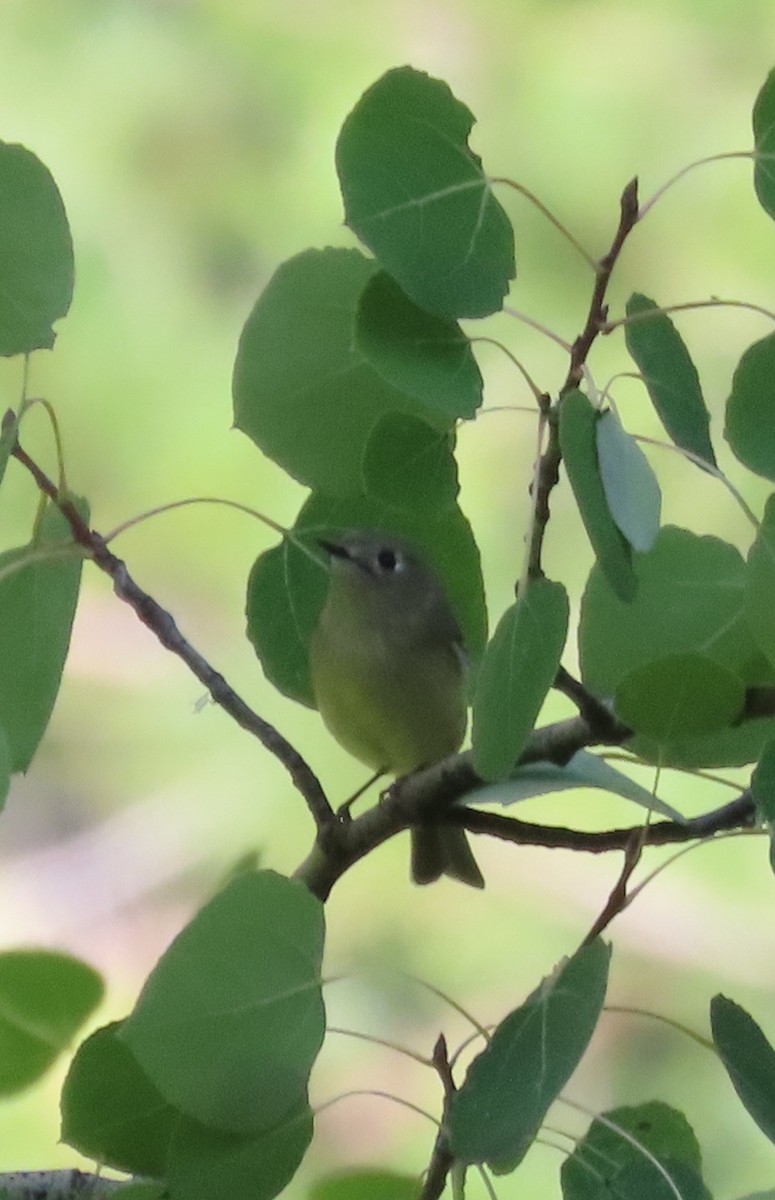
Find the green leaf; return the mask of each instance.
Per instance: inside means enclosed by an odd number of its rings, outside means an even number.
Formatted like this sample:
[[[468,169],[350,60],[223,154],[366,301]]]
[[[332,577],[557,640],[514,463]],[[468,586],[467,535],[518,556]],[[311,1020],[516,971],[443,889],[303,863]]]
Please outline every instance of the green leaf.
[[[328,577],[323,561],[318,565],[292,541],[284,540],[281,544],[263,553],[256,561],[249,575],[246,601],[247,635],[261,663],[265,676],[281,693],[310,707],[315,707],[308,662],[308,640],[316,624],[325,599]]]
[[[579,630],[579,652],[584,682],[597,696],[611,698],[626,674],[667,655],[695,651],[717,662],[749,684],[760,683],[761,653],[754,641],[745,616],[747,570],[738,549],[719,539],[668,526],[661,530],[652,550],[635,558],[638,590],[635,600],[625,605],[613,592],[598,565],[592,568],[582,602]],[[684,766],[739,765],[756,759],[765,741],[775,733],[775,723],[771,719],[751,721],[722,732],[679,739],[669,746],[654,747],[639,737],[633,745],[643,757]]]
[[[311,544],[347,529],[374,529],[398,535],[414,543],[436,570],[446,589],[462,631],[468,653],[474,669],[486,643],[486,611],[479,553],[469,525],[457,505],[435,513],[398,509],[366,496],[339,498],[313,493],[301,510],[293,530]],[[304,703],[314,705],[309,677],[307,641],[317,622],[328,587],[328,574],[288,541],[260,558],[252,570],[248,588],[248,634],[269,680],[284,693]]]
[[[748,556],[746,579],[745,612],[750,629],[757,643],[770,662],[775,664],[775,606],[772,601],[775,590],[775,493],[768,498],[760,527]]]
[[[374,273],[375,265],[354,249],[308,250],[279,266],[248,318],[240,338],[232,381],[235,425],[250,437],[259,448],[303,484],[339,495],[361,490],[361,466],[364,450],[376,422],[387,412],[402,411],[424,416],[437,427],[449,428],[452,423],[389,386],[354,347],[354,322],[361,292]]]
[[[0,276],[3,282],[0,291],[0,356],[11,356],[53,347],[55,337],[52,324],[67,313],[72,299],[74,275],[73,247],[63,201],[51,173],[37,157],[23,146],[0,142]]]
[[[303,884],[269,871],[240,875],[202,909],[173,942],[153,970],[119,1035],[163,1097],[185,1114],[216,1129],[242,1133],[273,1129],[306,1097],[308,1076],[324,1037],[324,1012],[319,975],[324,933],[322,906]]]
[[[754,171],[754,183],[756,194],[762,207],[770,217],[775,217],[775,71],[771,71],[757,96],[753,110],[752,118],[755,150]]]
[[[744,1009],[722,995],[716,995],[711,1002],[711,1029],[714,1043],[735,1090],[747,1111],[769,1140],[775,1142],[775,1052],[758,1025]]]
[[[765,746],[751,778],[751,792],[759,820],[768,825],[775,823],[775,739],[771,739]]]
[[[187,1119],[181,1122],[172,1140],[168,1166],[168,1180],[171,1200],[271,1200],[281,1192],[294,1176],[312,1138],[313,1116],[305,1099],[274,1128],[251,1135],[239,1135],[208,1128]]]
[[[0,1094],[10,1094],[23,1090],[43,1075],[72,1040],[78,1030],[103,998],[102,978],[88,965],[65,954],[40,950],[36,951],[10,951],[0,955]]]
[[[651,1195],[662,1196],[661,1188],[667,1186],[664,1177],[648,1159],[647,1153],[665,1166],[677,1183],[678,1179],[674,1173],[676,1166],[688,1168],[698,1176],[701,1172],[700,1148],[694,1133],[683,1114],[661,1102],[655,1101],[632,1107],[617,1108],[596,1119],[561,1168],[561,1183],[564,1200],[602,1200]],[[653,1194],[633,1188],[641,1172],[646,1172],[645,1178],[657,1189]],[[679,1195],[685,1196],[684,1188],[679,1188]]]
[[[504,210],[493,195],[479,158],[470,151],[466,141],[475,120],[469,109],[454,97],[447,84],[407,66],[387,72],[363,95],[341,129],[336,148],[336,161],[347,223],[416,304],[445,318],[483,317],[499,310],[515,272],[513,231]]]
[[[771,334],[752,345],[744,352],[733,375],[732,388],[726,407],[725,437],[737,458],[752,471],[770,480],[775,480],[775,443],[770,435],[773,408],[775,401],[775,334]]]
[[[609,410],[600,417],[596,425],[598,462],[607,504],[617,526],[634,550],[644,552],[650,550],[659,531],[661,510],[661,493],[657,479],[645,455],[633,437],[623,429],[615,413]]]
[[[376,425],[366,446],[363,465],[364,491],[375,500],[389,506],[430,513],[447,508],[455,504],[459,490],[457,464],[453,453],[455,437],[453,432],[437,431],[410,414],[385,414]]]
[[[2,725],[0,725],[0,811],[3,808],[10,788],[10,781],[12,769],[11,750],[8,738]]]
[[[486,651],[479,674],[473,706],[473,758],[475,770],[484,780],[494,780],[502,777],[514,767],[536,721],[547,693],[555,678],[567,635],[569,608],[567,594],[561,584],[542,578],[529,581],[523,594],[504,614]]]
[[[419,307],[409,299],[396,281],[385,272],[378,272],[367,283],[361,295],[356,321],[356,348],[389,385],[439,411],[447,418],[462,419],[473,417],[482,400],[483,381],[469,341],[457,322],[434,315]]]
[[[625,602],[634,599],[637,584],[633,569],[631,548],[616,525],[607,501],[598,463],[596,436],[598,413],[583,394],[576,390],[565,395],[560,406],[559,429],[560,445],[565,466],[582,519],[599,564],[617,595]]]
[[[328,1176],[312,1184],[309,1194],[309,1200],[418,1200],[418,1177],[398,1175],[384,1171],[361,1169],[349,1169]]]
[[[471,1064],[461,1088],[450,1097],[448,1128],[450,1149],[456,1160],[465,1164],[486,1162],[499,1170],[507,1161],[511,1169],[522,1159],[535,1138],[546,1113],[574,1071],[594,1031],[604,1002],[611,949],[597,939],[564,962],[526,1001],[499,1024],[485,1050]]]
[[[576,752],[565,765],[559,766],[550,762],[540,761],[519,767],[501,782],[476,789],[467,794],[466,802],[473,804],[499,803],[508,806],[530,797],[576,788],[596,788],[618,795],[670,820],[684,822],[682,814],[665,803],[623,773],[618,771],[597,755],[583,750]]]
[[[775,480],[775,445],[769,435],[775,400],[775,383],[773,379],[775,368],[775,334],[771,334],[746,349],[732,377],[732,391],[727,401],[725,429],[723,433],[733,452],[746,467],[767,479]]]
[[[13,771],[27,770],[48,723],[57,695],[68,649],[81,577],[81,557],[62,557],[62,548],[71,541],[69,526],[56,507],[49,504],[40,520],[36,540],[29,546],[0,553],[0,719],[10,744]],[[37,550],[42,555],[13,570],[15,562],[21,563]],[[43,552],[52,550],[52,557],[46,558]]]
[[[168,1149],[173,1130],[179,1119],[178,1111],[166,1102],[141,1069],[127,1047],[117,1036],[122,1022],[114,1022],[96,1031],[79,1047],[64,1083],[61,1098],[61,1138],[86,1157],[125,1173],[160,1178],[165,1176]]]
[[[689,651],[665,656],[638,667],[623,678],[616,688],[615,709],[618,717],[631,728],[663,744],[668,744],[680,736],[689,736],[714,732],[732,724],[742,711],[745,699],[745,688],[740,678],[720,664],[696,652]]]
[[[626,316],[633,319],[625,326],[626,345],[642,376],[652,402],[667,432],[675,444],[715,467],[716,461],[709,433],[709,415],[703,396],[696,368],[682,339],[671,320],[654,301],[635,292],[626,304]]]

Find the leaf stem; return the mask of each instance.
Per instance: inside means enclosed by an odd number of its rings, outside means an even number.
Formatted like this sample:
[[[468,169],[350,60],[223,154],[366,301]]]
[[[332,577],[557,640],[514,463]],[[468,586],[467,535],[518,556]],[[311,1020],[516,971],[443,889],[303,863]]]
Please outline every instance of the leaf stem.
[[[517,181],[504,177],[497,177],[490,180],[491,184],[502,184],[511,188],[525,197],[562,235],[583,259],[592,270],[596,272],[598,268],[598,264],[575,237],[535,194],[522,184]]]
[[[685,166],[663,184],[639,209],[638,219],[642,220],[650,211],[661,197],[675,184],[698,167],[729,159],[742,158],[751,158],[755,156],[755,151],[736,151],[719,153],[697,160]]]

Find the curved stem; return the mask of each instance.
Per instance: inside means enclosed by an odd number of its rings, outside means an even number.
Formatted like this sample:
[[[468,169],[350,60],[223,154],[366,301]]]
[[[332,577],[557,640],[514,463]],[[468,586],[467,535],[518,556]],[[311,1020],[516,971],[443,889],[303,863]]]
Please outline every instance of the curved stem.
[[[755,151],[736,151],[715,154],[695,161],[682,168],[655,192],[639,209],[639,220],[643,219],[665,193],[675,184],[698,167],[729,159],[742,158],[751,158],[755,156]]]
[[[521,194],[533,204],[537,209],[562,235],[583,259],[592,270],[596,272],[598,268],[597,261],[592,257],[575,237],[535,194],[523,185],[516,181],[505,177],[497,177],[490,180],[491,184],[504,184]]]

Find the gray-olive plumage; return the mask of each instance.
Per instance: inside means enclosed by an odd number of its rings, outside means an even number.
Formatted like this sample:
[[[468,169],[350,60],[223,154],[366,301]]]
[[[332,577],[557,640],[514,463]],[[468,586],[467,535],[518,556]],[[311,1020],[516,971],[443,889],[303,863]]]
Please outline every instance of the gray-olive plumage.
[[[322,542],[330,557],[330,582],[326,601],[310,643],[310,667],[315,700],[326,725],[343,747],[375,771],[400,776],[441,759],[461,747],[467,723],[465,656],[460,631],[449,601],[438,578],[413,547],[392,535],[358,530]],[[462,828],[430,824],[412,830],[412,876],[417,883],[429,883],[445,873],[478,888],[485,885]]]

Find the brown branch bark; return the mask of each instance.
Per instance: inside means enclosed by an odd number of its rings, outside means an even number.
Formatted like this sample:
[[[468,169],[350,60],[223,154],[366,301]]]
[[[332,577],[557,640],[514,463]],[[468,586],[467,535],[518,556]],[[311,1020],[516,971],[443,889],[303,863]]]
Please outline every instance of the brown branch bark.
[[[11,454],[32,476],[40,490],[58,507],[68,522],[74,539],[87,553],[96,566],[111,578],[116,595],[133,609],[137,616],[154,634],[163,646],[177,655],[205,687],[215,702],[243,728],[257,738],[287,769],[295,785],[306,802],[318,829],[337,821],[319,781],[299,752],[271,725],[254,712],[226,681],[183,636],[172,616],[134,581],[123,562],[109,550],[103,538],[88,526],[70,499],[60,494],[55,484],[17,442]]]

